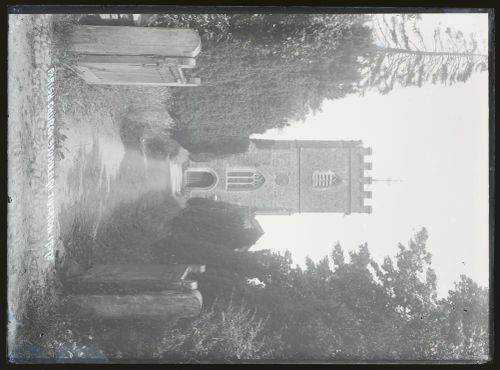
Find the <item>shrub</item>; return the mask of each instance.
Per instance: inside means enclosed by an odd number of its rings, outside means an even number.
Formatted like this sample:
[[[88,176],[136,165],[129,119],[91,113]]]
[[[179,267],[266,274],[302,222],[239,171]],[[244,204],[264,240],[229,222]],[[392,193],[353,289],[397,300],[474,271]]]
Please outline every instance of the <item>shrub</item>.
[[[184,328],[177,328],[167,333],[156,349],[155,356],[166,362],[177,361],[184,361],[188,362],[208,360],[213,361],[225,361],[252,360],[268,358],[272,355],[271,338],[264,336],[263,332],[267,322],[266,318],[259,317],[256,312],[242,303],[236,305],[232,299],[228,301],[217,300],[209,309],[203,310],[202,314]]]
[[[216,244],[231,249],[246,247],[253,245],[263,233],[259,230],[252,227],[248,227],[247,221],[249,221],[249,212],[248,208],[239,206],[229,203],[202,198],[190,198],[187,203],[187,207],[182,210],[172,221],[172,237],[178,240],[196,240]]]

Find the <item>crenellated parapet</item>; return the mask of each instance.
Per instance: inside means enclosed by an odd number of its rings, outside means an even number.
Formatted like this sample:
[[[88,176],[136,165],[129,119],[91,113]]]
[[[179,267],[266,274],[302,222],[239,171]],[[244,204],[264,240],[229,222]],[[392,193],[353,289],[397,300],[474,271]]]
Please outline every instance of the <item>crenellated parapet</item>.
[[[359,167],[358,168],[357,177],[352,177],[352,188],[351,194],[356,197],[353,199],[352,212],[361,213],[372,213],[372,206],[368,204],[372,197],[372,191],[370,190],[370,186],[373,180],[370,173],[373,167],[370,156],[372,155],[372,147],[359,147],[357,151]]]
[[[215,158],[203,161],[191,161],[184,174],[197,171],[203,172],[203,177],[189,183],[189,197],[198,197],[207,194],[215,196],[220,200],[249,207],[260,214],[322,213],[320,212],[349,214],[354,213],[372,213],[369,201],[372,197],[371,184],[373,180],[371,176],[372,164],[371,158],[372,148],[364,146],[362,140],[276,140],[252,139],[247,151],[222,158]]]

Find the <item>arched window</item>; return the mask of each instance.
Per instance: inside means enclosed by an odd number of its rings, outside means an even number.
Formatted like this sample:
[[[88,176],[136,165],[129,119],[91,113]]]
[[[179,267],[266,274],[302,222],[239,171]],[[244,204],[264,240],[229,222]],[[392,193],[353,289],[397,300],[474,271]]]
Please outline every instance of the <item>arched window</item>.
[[[340,179],[336,174],[334,171],[315,171],[313,174],[313,187],[316,188],[328,188],[337,184],[340,183]]]
[[[260,187],[264,184],[265,180],[264,176],[260,172],[256,170],[248,169],[230,169],[226,171],[226,186],[227,190],[231,191],[235,191],[254,190]]]
[[[214,187],[217,181],[217,176],[213,171],[202,169],[190,169],[185,172],[184,182],[185,186],[191,189],[206,189],[204,190],[210,189]]]

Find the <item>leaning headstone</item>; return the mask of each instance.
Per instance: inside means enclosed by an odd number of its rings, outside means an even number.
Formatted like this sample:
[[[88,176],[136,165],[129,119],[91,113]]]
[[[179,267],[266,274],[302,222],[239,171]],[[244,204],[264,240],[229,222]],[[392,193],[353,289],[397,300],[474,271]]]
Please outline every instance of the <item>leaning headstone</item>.
[[[124,265],[101,265],[93,267],[84,274],[71,279],[67,284],[73,294],[69,298],[70,302],[77,305],[82,311],[87,312],[102,318],[111,319],[133,318],[140,319],[195,317],[200,314],[202,306],[202,294],[197,290],[197,281],[186,279],[190,273],[205,273],[205,265],[163,264],[126,264]]]
[[[70,291],[81,294],[83,293],[92,294],[128,294],[169,290],[197,289],[197,282],[186,279],[190,273],[202,273],[206,270],[204,265],[168,264],[124,264],[122,265],[98,265],[91,268],[85,273],[67,281],[66,286]]]
[[[90,294],[72,296],[70,298],[83,309],[100,317],[110,319],[123,319],[164,318],[195,317],[200,314],[202,306],[202,294],[197,290],[188,290],[180,291],[169,290],[158,292],[150,292],[141,294],[127,295],[118,295],[106,294],[94,295]]]

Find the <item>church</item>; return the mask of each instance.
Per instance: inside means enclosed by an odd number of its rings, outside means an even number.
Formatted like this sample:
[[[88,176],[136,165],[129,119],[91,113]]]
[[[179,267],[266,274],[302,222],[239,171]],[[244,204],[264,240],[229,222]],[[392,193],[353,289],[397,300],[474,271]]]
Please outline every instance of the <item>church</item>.
[[[286,214],[310,212],[317,213],[321,212],[350,214],[355,213],[371,213],[372,209],[366,200],[372,195],[368,188],[373,180],[365,173],[373,167],[366,157],[372,154],[371,148],[363,147],[362,141],[275,140],[252,139],[247,152],[205,162],[187,161],[183,171],[183,194],[188,197],[205,197],[249,207],[253,214]]]

